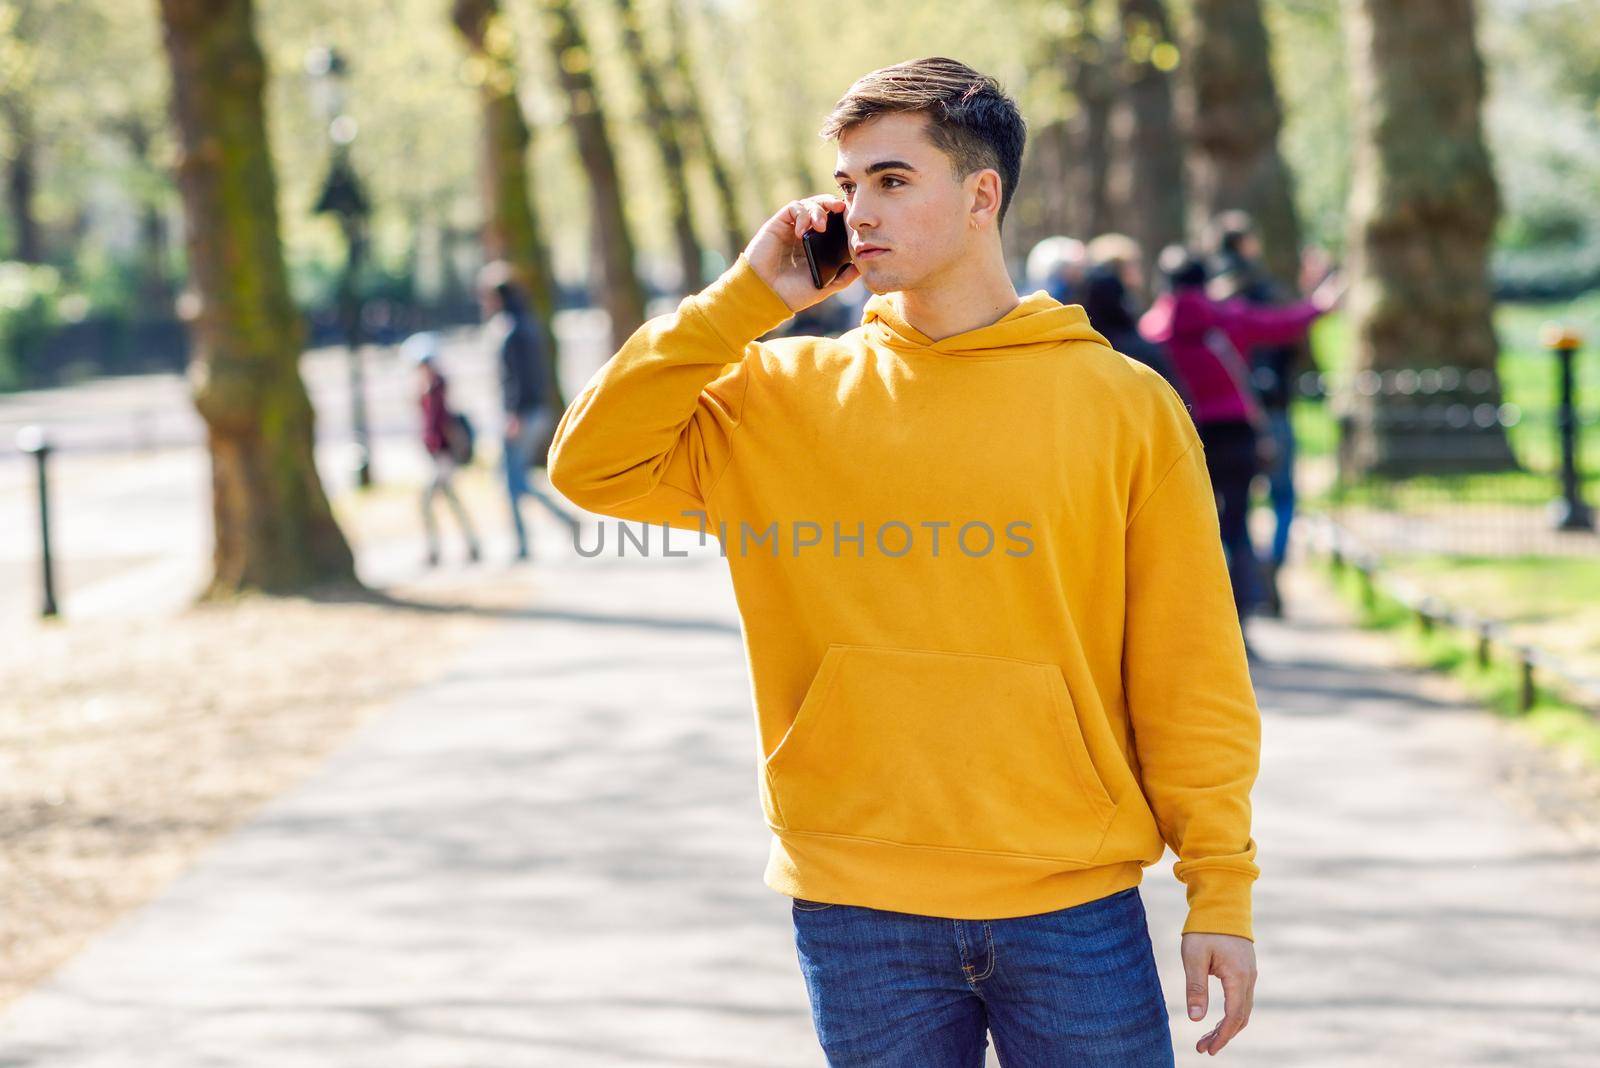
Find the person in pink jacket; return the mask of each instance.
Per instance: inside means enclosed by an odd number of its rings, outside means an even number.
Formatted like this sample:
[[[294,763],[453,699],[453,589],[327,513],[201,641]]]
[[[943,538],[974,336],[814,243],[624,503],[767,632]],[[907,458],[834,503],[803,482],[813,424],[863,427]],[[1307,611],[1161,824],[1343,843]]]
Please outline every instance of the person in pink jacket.
[[[419,396],[422,430],[422,443],[430,461],[430,473],[422,494],[421,507],[427,544],[426,564],[430,567],[437,566],[440,559],[439,534],[434,512],[435,497],[442,495],[456,517],[467,545],[468,560],[476,563],[481,557],[479,540],[468,515],[453,486],[453,477],[459,465],[451,447],[452,413],[447,391],[447,382],[439,367],[439,348],[437,336],[424,332],[409,336],[401,346],[402,355],[419,370],[421,375]]]
[[[1190,410],[1206,452],[1206,460],[1219,508],[1219,523],[1241,628],[1257,597],[1256,561],[1247,526],[1250,487],[1255,474],[1272,459],[1273,444],[1267,418],[1250,383],[1250,370],[1244,354],[1257,345],[1294,342],[1302,338],[1313,321],[1337,302],[1341,283],[1330,275],[1310,299],[1279,307],[1255,306],[1241,299],[1218,301],[1206,296],[1208,273],[1204,260],[1180,245],[1166,247],[1157,262],[1165,289],[1139,321],[1141,334],[1166,348],[1171,364],[1187,389]]]

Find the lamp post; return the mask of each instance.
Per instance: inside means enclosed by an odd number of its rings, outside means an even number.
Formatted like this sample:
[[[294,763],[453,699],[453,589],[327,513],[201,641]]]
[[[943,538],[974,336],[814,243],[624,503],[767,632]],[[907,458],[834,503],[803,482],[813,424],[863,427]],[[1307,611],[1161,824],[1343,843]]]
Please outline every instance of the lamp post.
[[[345,112],[344,78],[349,68],[343,57],[331,47],[317,47],[308,54],[305,67],[311,78],[318,108],[327,124],[332,150],[328,173],[314,210],[317,214],[333,214],[338,218],[346,245],[346,260],[339,287],[339,316],[348,351],[352,428],[357,450],[357,484],[364,488],[372,486],[370,437],[365,399],[364,367],[361,355],[362,338],[361,305],[357,284],[366,249],[366,222],[370,209],[364,188],[351,162],[351,145],[357,133],[356,120]]]
[[[1579,470],[1578,413],[1575,391],[1574,358],[1582,342],[1575,332],[1553,322],[1545,324],[1540,337],[1544,344],[1557,358],[1559,378],[1558,424],[1561,452],[1561,498],[1552,504],[1552,518],[1556,529],[1566,531],[1587,531],[1595,528],[1594,513],[1582,498],[1582,483]]]

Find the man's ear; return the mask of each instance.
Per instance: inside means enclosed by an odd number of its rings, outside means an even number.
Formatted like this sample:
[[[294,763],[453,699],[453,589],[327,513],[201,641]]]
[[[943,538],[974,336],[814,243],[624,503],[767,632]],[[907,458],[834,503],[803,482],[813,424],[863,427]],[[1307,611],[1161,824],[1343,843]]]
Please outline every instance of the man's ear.
[[[968,181],[972,187],[972,203],[969,214],[969,221],[974,225],[981,228],[998,223],[998,217],[1001,205],[1001,182],[998,172],[992,168],[982,168],[969,177]]]

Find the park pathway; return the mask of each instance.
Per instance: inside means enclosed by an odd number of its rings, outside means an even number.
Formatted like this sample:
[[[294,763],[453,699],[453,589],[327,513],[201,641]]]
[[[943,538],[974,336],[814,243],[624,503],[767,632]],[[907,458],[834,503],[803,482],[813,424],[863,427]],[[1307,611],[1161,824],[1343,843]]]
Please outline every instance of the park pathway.
[[[468,651],[447,676],[374,717],[316,773],[209,850],[159,898],[104,933],[48,981],[0,1014],[0,1068],[516,1068],[520,1066],[820,1066],[783,899],[760,884],[767,839],[758,808],[748,686],[731,586],[714,544],[683,558],[582,559],[549,537],[534,603],[505,619],[492,641]],[[1576,835],[1538,820],[1503,785],[1507,728],[1484,714],[1438,696],[1438,686],[1389,664],[1384,639],[1350,630],[1310,575],[1293,576],[1293,619],[1257,623],[1265,766],[1255,795],[1261,866],[1257,913],[1261,977],[1254,1022],[1222,1055],[1236,1066],[1590,1066],[1600,1043],[1600,854]],[[1166,862],[1149,872],[1144,891],[1170,1004],[1178,1011],[1180,891]],[[1181,1065],[1203,1029],[1174,1014]]]

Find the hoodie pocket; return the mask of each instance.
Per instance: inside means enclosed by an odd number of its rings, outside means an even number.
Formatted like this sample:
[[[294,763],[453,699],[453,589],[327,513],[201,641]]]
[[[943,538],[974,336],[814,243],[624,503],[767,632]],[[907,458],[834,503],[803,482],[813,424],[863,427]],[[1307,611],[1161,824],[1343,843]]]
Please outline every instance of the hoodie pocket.
[[[1070,695],[1058,665],[989,655],[854,645],[829,645],[789,730],[765,763],[768,783],[783,830],[874,839],[904,845],[1023,855],[1082,864],[1092,862],[1116,808],[1090,758]]]

